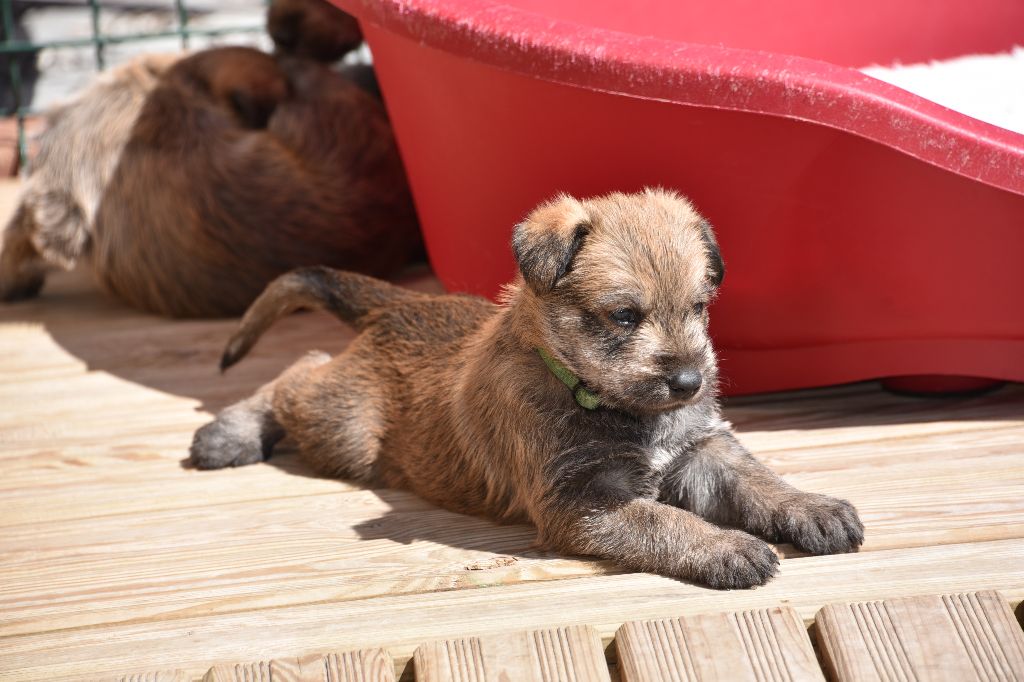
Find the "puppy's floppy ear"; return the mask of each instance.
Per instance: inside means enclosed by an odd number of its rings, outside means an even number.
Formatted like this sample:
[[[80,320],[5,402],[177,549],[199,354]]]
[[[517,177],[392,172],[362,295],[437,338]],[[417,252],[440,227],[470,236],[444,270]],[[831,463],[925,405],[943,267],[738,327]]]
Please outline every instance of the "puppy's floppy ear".
[[[567,195],[561,195],[535,208],[524,221],[515,226],[512,243],[513,251],[521,272],[527,284],[537,293],[549,292],[570,270],[573,258],[582,246],[585,237],[591,229],[590,219],[583,206],[579,201]]]
[[[701,232],[701,236],[704,243],[708,259],[708,278],[716,288],[720,286],[724,278],[725,270],[725,265],[721,255],[717,241],[714,235],[712,227],[708,221],[702,220],[699,228]]]

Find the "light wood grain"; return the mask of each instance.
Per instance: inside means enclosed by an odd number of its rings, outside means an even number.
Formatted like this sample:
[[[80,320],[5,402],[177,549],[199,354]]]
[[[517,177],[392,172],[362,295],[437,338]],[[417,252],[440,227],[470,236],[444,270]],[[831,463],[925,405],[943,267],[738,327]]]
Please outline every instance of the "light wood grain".
[[[767,609],[729,613],[701,614],[672,619],[627,622],[616,632],[615,641],[619,672],[623,682],[823,682],[824,678],[819,667],[804,624],[792,608],[774,607]]]
[[[212,667],[203,678],[203,682],[395,682],[394,664],[387,652],[380,649],[366,649],[342,653],[314,654],[296,658],[282,658],[243,664],[223,664]]]
[[[81,679],[132,669],[180,668],[201,676],[213,663],[260,659],[275,651],[297,656],[328,651],[342,642],[354,648],[385,647],[400,664],[424,641],[591,623],[606,639],[625,621],[789,605],[807,621],[826,603],[983,589],[1000,589],[1012,601],[1024,598],[1021,568],[1024,539],[786,560],[777,579],[756,590],[718,591],[646,574],[625,574],[382,597],[172,619],[140,621],[0,638],[0,680]]]
[[[900,681],[980,680],[986,682],[1024,679],[1024,633],[1017,623],[1005,598],[996,591],[935,596],[921,596],[891,600],[827,605],[816,617],[817,635],[824,659],[832,676],[841,682],[868,679]]]
[[[5,527],[2,543],[6,559],[0,566],[0,634],[8,635],[153,618],[173,618],[316,602],[581,577],[618,571],[612,564],[547,555],[534,549],[535,531],[527,526],[503,526],[438,510],[408,492],[357,490],[316,494],[301,476],[294,490],[289,487],[290,476],[272,476],[273,467],[261,465],[219,472],[191,472],[196,493],[261,482],[279,493],[277,498],[41,523],[26,523]],[[821,471],[789,477],[800,487],[847,497],[859,507],[868,530],[864,552],[931,545],[1006,539],[1024,536],[1024,457],[1006,455],[978,459],[969,471],[959,464],[897,465],[853,470],[837,482]],[[30,488],[55,504],[63,493]],[[36,509],[30,493],[10,497]],[[261,479],[246,475],[251,469],[269,472]],[[77,498],[71,493],[64,504],[72,506]]]
[[[450,590],[599,573],[602,566],[575,560],[551,558],[532,549],[536,531],[524,526],[498,526],[482,519],[462,517],[432,507],[413,495],[390,491],[273,499],[262,502],[98,518],[55,524],[18,526],[7,529],[7,559],[0,568],[0,633],[6,635],[158,617],[174,618],[323,601],[343,601],[392,594]]]
[[[524,632],[513,632],[481,638],[474,637],[432,642],[419,646],[414,655],[415,675],[419,682],[611,682],[600,637],[593,628],[585,626],[572,626]]]

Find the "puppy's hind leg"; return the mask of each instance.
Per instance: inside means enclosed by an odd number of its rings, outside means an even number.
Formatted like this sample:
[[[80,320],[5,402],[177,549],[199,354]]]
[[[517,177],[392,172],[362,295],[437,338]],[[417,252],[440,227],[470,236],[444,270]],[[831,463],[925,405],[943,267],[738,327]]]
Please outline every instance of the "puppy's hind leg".
[[[254,395],[222,410],[214,421],[202,427],[196,432],[190,450],[190,463],[199,469],[217,469],[232,466],[241,466],[259,462],[269,458],[276,443],[284,437],[285,431],[274,416],[273,407],[274,392],[279,383],[287,380],[304,379],[308,376],[309,371],[328,362],[330,358],[326,353],[310,353],[287,369],[281,376],[260,388]]]
[[[298,374],[283,375],[275,387],[273,398],[274,417],[297,445],[301,458],[320,474],[368,483],[381,477],[380,456],[388,425],[389,406],[391,399],[387,382],[380,377],[371,350],[375,342],[368,335],[361,335],[354,340],[346,351],[335,357],[330,363],[303,377]],[[392,485],[400,482],[391,477],[387,482]]]

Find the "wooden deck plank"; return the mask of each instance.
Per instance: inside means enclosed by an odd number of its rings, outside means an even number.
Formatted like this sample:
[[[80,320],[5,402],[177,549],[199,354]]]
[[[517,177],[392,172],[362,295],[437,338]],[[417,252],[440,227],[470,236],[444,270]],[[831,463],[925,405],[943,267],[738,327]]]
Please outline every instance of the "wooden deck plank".
[[[615,640],[619,673],[623,682],[825,682],[803,622],[792,608],[774,607],[744,612],[700,614],[671,619],[626,622],[616,633]]]
[[[825,662],[833,678],[840,682],[870,679],[905,681],[980,680],[986,682],[1024,679],[1024,635],[1004,597],[995,591],[938,596],[924,596],[878,601],[826,605],[816,617],[816,632]]]
[[[28,425],[22,428],[42,440],[37,447],[17,447],[9,441],[15,436],[6,432],[0,449],[0,527],[34,522],[178,508],[192,504],[192,498],[180,494],[183,488],[201,499],[228,502],[355,490],[359,488],[340,480],[316,478],[292,453],[276,456],[270,464],[216,472],[184,471],[179,464],[186,456],[192,428],[206,421],[204,416],[185,426],[127,419],[93,426],[98,432],[89,440],[79,433],[61,433],[62,426]],[[761,458],[796,485],[829,487],[845,479],[834,475],[835,468],[845,462],[845,471],[905,466],[912,477],[919,466],[936,466],[968,473],[993,458],[1024,455],[1024,425],[949,436],[930,435],[856,445],[864,458],[842,445],[771,454]],[[121,442],[105,443],[103,433],[118,429]]]
[[[203,678],[203,682],[395,682],[394,664],[389,654],[381,649],[364,649],[343,653],[313,654],[296,658],[285,658],[241,664],[223,664],[212,667]]]
[[[794,608],[806,622],[827,602],[880,599],[920,594],[1000,589],[1009,600],[1019,603],[1024,596],[1021,568],[1024,539],[785,560],[778,578],[758,590],[717,591],[647,574],[626,574],[383,597],[163,620],[145,620],[115,625],[58,630],[0,639],[0,678],[7,680],[82,679],[132,670],[180,667],[199,676],[215,663],[310,654],[344,647],[386,647],[396,659],[407,659],[417,645],[430,640],[479,636],[573,624],[593,624],[602,637],[610,637],[622,622],[728,610],[745,610],[785,605]]]
[[[513,632],[485,637],[474,637],[430,642],[418,647],[414,654],[414,663],[417,682],[594,682],[611,682],[600,637],[594,629],[588,626],[570,626],[524,632]]]
[[[7,526],[1,542],[6,558],[0,566],[0,636],[152,618],[172,618],[301,604],[329,599],[339,601],[397,594],[581,577],[617,571],[610,563],[551,556],[533,549],[535,532],[527,526],[504,526],[439,510],[407,492],[380,490],[294,496],[307,487],[301,486],[288,497],[224,504],[202,504],[169,510]],[[790,476],[800,487],[843,495],[859,506],[868,530],[863,553],[909,547],[1024,537],[1024,457],[1006,455],[978,460],[968,472],[959,463],[853,469],[839,482],[820,472]],[[246,483],[245,470],[194,473],[206,480]],[[24,505],[33,508],[38,501],[25,494]],[[278,481],[284,496],[288,481]]]
[[[726,401],[727,415],[746,440],[748,447],[759,453],[828,446],[840,443],[854,444],[899,439],[909,435],[948,435],[998,428],[1002,425],[1020,426],[1022,422],[1021,403],[1024,398],[1024,385],[1015,384],[985,395],[946,400],[901,396],[888,393],[871,384],[861,384],[869,390],[831,399],[815,395],[815,391],[800,392],[804,397],[798,400],[786,400],[787,394],[771,394]]]

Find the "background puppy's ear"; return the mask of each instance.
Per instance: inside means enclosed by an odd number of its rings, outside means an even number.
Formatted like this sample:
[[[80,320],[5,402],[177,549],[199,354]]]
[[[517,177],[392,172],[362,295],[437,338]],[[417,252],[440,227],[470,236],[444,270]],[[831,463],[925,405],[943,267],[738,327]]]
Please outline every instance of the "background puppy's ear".
[[[512,243],[513,251],[523,277],[532,290],[539,294],[549,291],[570,271],[573,258],[582,246],[584,238],[591,228],[590,220],[581,202],[567,195],[562,195],[539,206],[522,222],[515,226]]]
[[[716,288],[720,286],[724,278],[725,270],[725,265],[721,255],[719,247],[713,232],[713,228],[708,221],[703,220],[700,225],[701,235],[704,242],[708,258],[708,276],[710,280]]]

